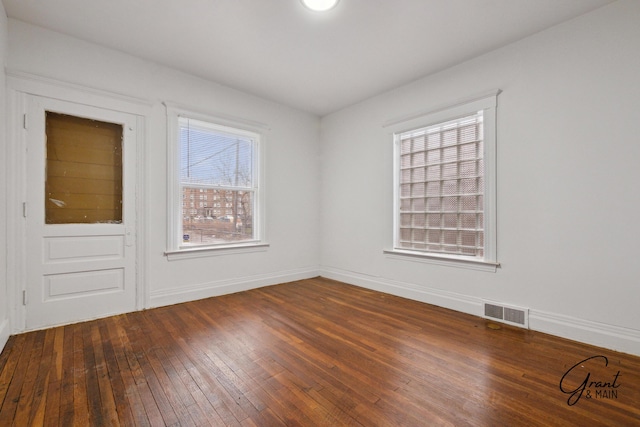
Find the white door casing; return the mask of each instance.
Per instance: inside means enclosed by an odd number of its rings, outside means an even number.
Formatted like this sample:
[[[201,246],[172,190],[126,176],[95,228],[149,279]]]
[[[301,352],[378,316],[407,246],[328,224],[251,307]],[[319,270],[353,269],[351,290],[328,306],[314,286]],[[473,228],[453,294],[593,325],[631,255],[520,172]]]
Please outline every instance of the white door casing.
[[[25,325],[27,330],[79,321],[136,310],[136,199],[137,115],[38,96],[29,95],[26,102],[27,180],[25,215],[26,219],[26,291],[24,301],[26,312]],[[122,125],[122,219],[120,223],[45,224],[45,193],[46,135],[45,116],[48,111]]]

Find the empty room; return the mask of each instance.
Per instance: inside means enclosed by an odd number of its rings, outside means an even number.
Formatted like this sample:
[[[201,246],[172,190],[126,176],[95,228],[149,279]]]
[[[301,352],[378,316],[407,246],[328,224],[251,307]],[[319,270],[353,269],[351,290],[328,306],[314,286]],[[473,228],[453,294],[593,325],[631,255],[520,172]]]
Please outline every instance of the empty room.
[[[2,0],[0,7],[0,351],[0,426],[640,426],[640,220],[640,1],[632,0],[113,0]]]

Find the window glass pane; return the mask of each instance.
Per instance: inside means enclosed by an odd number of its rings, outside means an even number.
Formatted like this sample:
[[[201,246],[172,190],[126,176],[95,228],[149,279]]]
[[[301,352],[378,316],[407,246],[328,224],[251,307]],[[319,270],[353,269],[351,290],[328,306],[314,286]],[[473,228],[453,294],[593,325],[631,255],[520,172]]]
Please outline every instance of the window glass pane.
[[[425,192],[425,186],[424,182],[420,182],[422,183],[416,183],[412,185],[412,196],[417,197],[419,197],[424,196]]]
[[[424,152],[418,152],[412,156],[412,165],[415,166],[424,166],[425,164],[425,159],[426,153]]]
[[[460,159],[462,160],[475,159],[477,156],[477,144],[473,143],[469,144],[465,144],[461,146],[460,147]]]
[[[443,173],[442,174],[442,178],[449,179],[454,179],[458,178],[458,168],[456,163],[450,163],[442,166]]]
[[[458,214],[443,214],[444,224],[443,224],[445,228],[457,228],[458,226]]]
[[[458,181],[456,180],[447,180],[442,183],[442,195],[448,196],[451,195],[457,195],[458,193]]]
[[[406,139],[402,141],[401,146],[401,152],[403,155],[411,152],[411,139]]]
[[[462,177],[474,177],[478,174],[477,161],[467,161],[465,162],[461,162],[460,164],[459,171],[459,175]]]
[[[427,178],[429,181],[433,180],[437,180],[441,178],[441,166],[439,165],[437,166],[431,166],[427,168]]]
[[[475,123],[470,125],[464,126],[460,128],[460,142],[465,143],[479,140],[478,139],[478,127]]]
[[[474,248],[476,245],[476,233],[474,232],[463,231],[462,233],[461,231],[461,242],[463,246]]]
[[[199,207],[189,210],[183,214],[182,240],[184,244],[199,245],[221,244],[249,240],[253,238],[253,191],[240,191],[205,189],[204,190],[208,197],[217,197],[217,201],[210,206],[198,205]],[[183,187],[183,193],[187,198],[195,192],[199,192],[204,189],[192,187]]]
[[[45,224],[95,223],[122,223],[122,152],[123,130],[122,125],[104,122],[51,112],[47,112],[45,125],[47,154],[45,180]]]
[[[417,152],[425,150],[425,136],[424,134],[419,136],[414,137],[413,141],[412,150],[413,152]]]
[[[456,146],[452,146],[454,147],[448,147],[442,150],[443,154],[443,158],[444,162],[449,162],[457,160],[457,154],[458,150]]]
[[[428,198],[427,201],[427,211],[430,212],[439,212],[441,209],[441,198],[437,197],[439,198]]]
[[[428,230],[427,233],[428,238],[428,242],[433,243],[440,243],[441,233],[439,230]]]
[[[441,150],[432,150],[427,152],[427,160],[428,164],[440,163],[441,161]]]
[[[428,149],[432,149],[439,148],[440,147],[441,135],[439,132],[428,133],[428,140],[427,145]]]
[[[461,179],[460,182],[460,193],[463,194],[474,194],[478,192],[478,188],[477,181],[474,177],[470,179]]]
[[[476,218],[476,214],[460,214],[460,222],[461,228],[466,229],[474,229],[477,227]]]
[[[442,198],[443,202],[443,206],[442,207],[443,211],[448,212],[454,212],[458,211],[458,197],[444,197]]]
[[[445,230],[443,233],[444,233],[444,243],[447,245],[456,245],[457,243],[458,232],[456,231]]]
[[[412,172],[412,182],[424,182],[425,180],[425,169],[423,168],[414,168]]]
[[[442,132],[442,145],[445,146],[449,146],[454,145],[458,142],[458,138],[457,130],[453,129],[455,130],[446,130]]]
[[[424,212],[425,210],[425,200],[422,198],[417,198],[412,200],[412,210],[415,211],[419,211]]]
[[[433,182],[428,182],[427,187],[427,196],[439,196],[441,193],[441,183],[440,181],[437,181]]]
[[[407,168],[411,166],[411,155],[401,156],[401,164],[402,168]]]
[[[426,215],[422,213],[420,214],[416,214],[412,215],[413,217],[413,226],[421,229],[425,227],[426,221]]]
[[[460,211],[473,211],[477,210],[477,197],[475,196],[463,196],[459,197],[460,201],[460,206],[459,204]]]
[[[441,227],[441,219],[442,215],[440,214],[429,214],[428,217],[428,228],[437,228]]]
[[[186,118],[179,118],[179,146],[180,154],[179,171],[180,187],[183,200],[191,200],[189,209],[181,209],[181,246],[228,244],[256,239],[254,219],[257,197],[254,174],[256,161],[257,136],[248,135],[244,132],[208,123]]]
[[[252,184],[253,162],[253,149],[254,141],[249,137],[231,134],[206,128],[201,124],[188,119],[182,119],[180,123],[180,148],[181,154],[180,179],[183,184],[202,184],[250,188]]]

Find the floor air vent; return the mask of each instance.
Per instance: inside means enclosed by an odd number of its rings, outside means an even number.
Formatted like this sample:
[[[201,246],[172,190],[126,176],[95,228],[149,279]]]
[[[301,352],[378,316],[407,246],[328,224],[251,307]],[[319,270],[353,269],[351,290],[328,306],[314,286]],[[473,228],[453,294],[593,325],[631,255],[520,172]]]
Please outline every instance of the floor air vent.
[[[528,309],[519,307],[505,305],[492,302],[484,302],[484,318],[495,320],[505,323],[521,327],[528,328]]]

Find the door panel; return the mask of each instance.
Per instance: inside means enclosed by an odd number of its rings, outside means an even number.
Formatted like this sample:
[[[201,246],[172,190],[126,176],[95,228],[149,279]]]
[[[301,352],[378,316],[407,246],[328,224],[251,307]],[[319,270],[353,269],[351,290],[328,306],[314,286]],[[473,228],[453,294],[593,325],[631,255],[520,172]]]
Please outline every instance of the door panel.
[[[123,236],[78,236],[74,237],[48,237],[44,239],[44,263],[66,262],[75,260],[108,260],[119,259],[124,257],[124,240]]]
[[[27,103],[28,128],[27,133],[27,245],[26,328],[30,329],[74,322],[134,310],[136,306],[136,244],[135,240],[136,218],[135,202],[136,194],[136,115],[29,95]]]
[[[121,292],[124,288],[124,273],[123,269],[108,269],[110,270],[55,274],[51,274],[44,276],[44,302],[51,301],[58,299],[64,299],[70,296],[76,296],[81,295],[85,297],[92,294],[99,294],[109,292]]]

